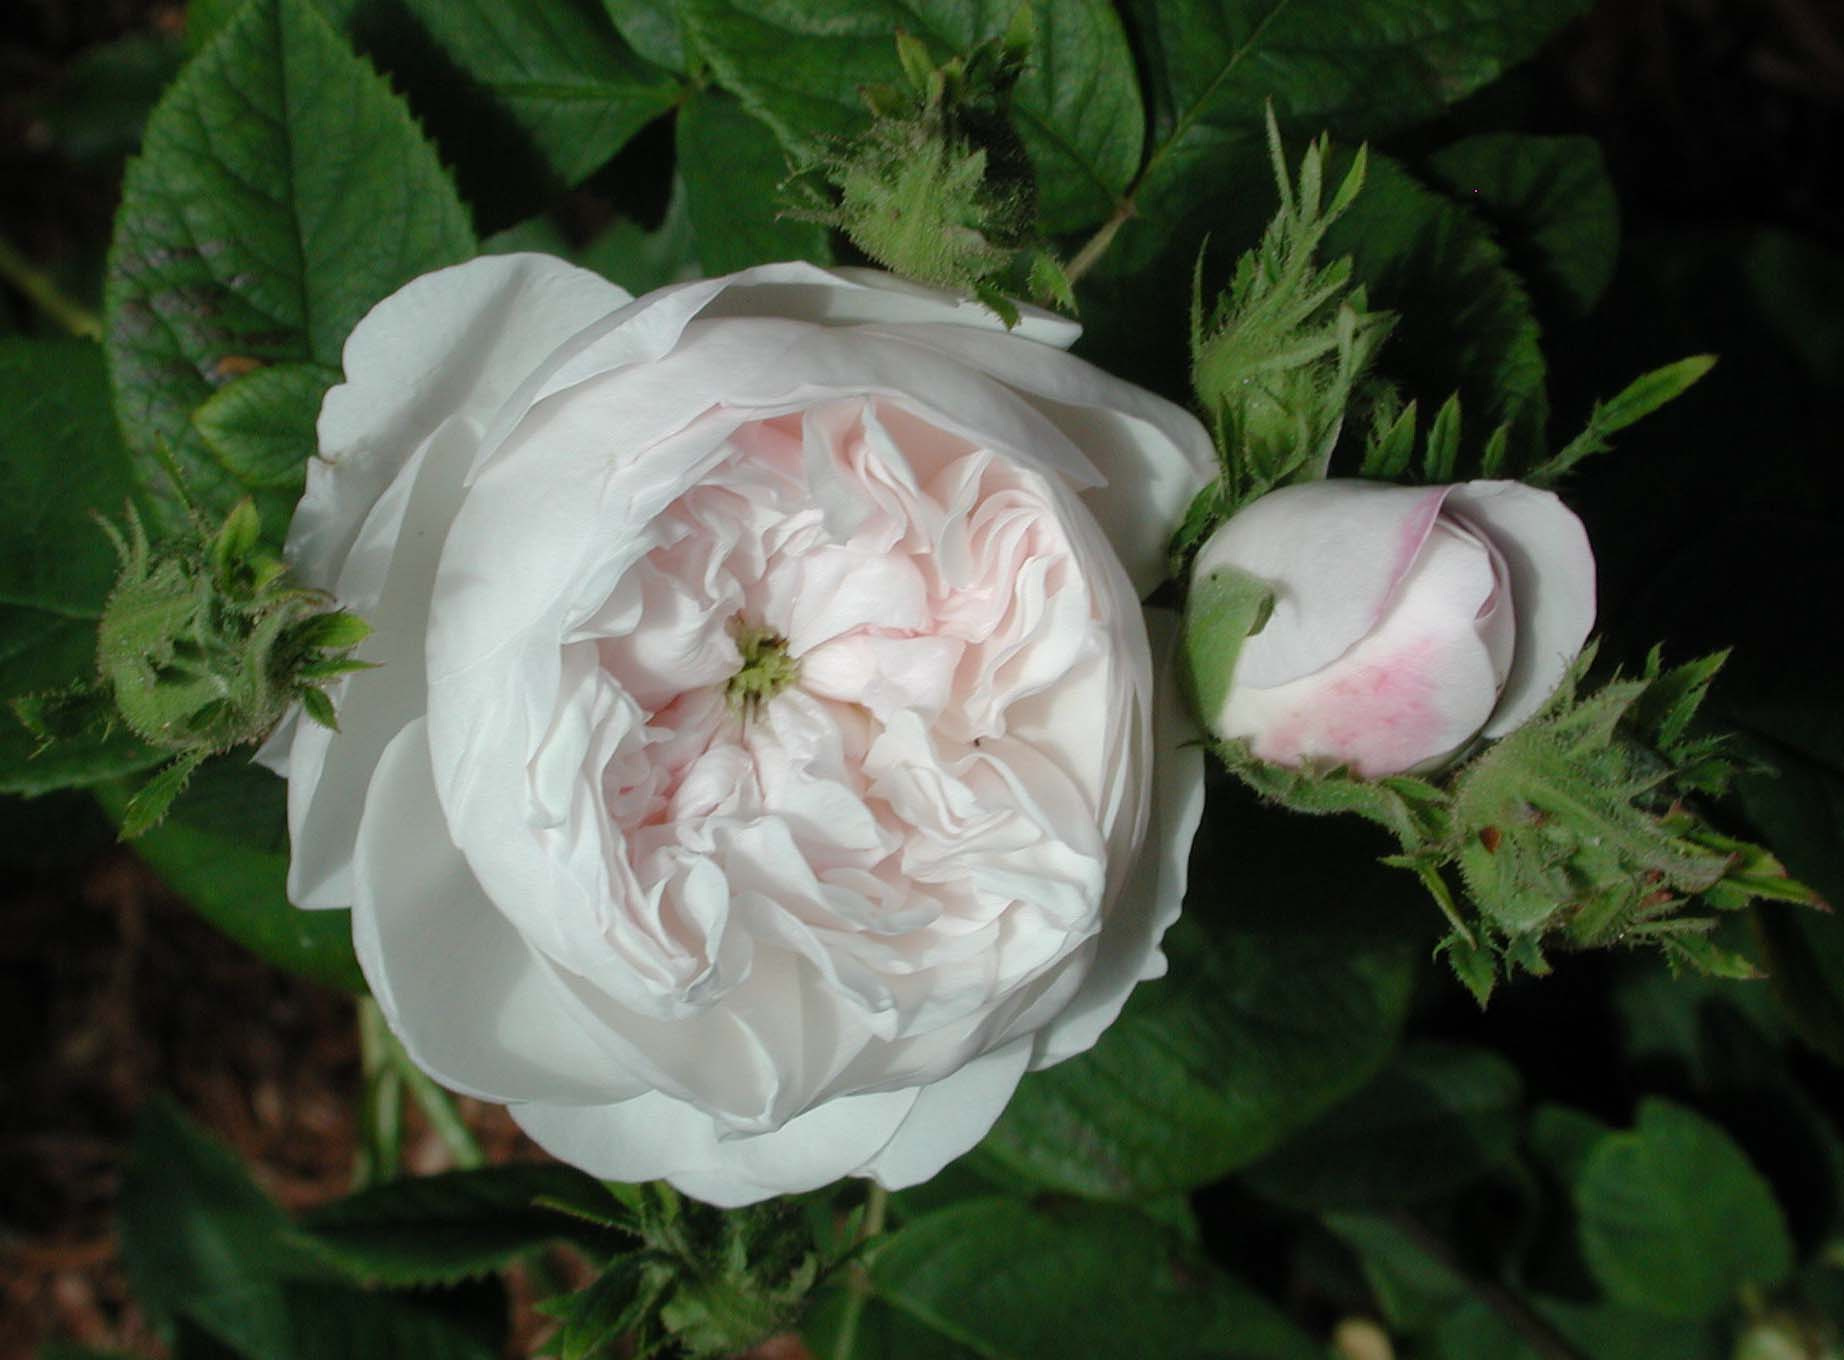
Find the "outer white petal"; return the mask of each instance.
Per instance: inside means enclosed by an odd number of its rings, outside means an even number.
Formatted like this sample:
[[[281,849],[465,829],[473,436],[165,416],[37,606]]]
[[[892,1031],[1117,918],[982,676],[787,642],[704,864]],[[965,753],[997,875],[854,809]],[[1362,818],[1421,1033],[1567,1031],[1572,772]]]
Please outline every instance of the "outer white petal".
[[[327,393],[318,424],[320,456],[309,463],[306,488],[288,534],[289,559],[306,582],[330,589],[369,509],[420,444],[445,420],[461,415],[484,425],[529,372],[570,335],[631,301],[627,293],[599,276],[543,254],[487,256],[420,277],[379,303],[359,322],[346,341],[342,358],[346,381]]]
[[[488,426],[485,453],[489,458],[529,407],[589,379],[664,357],[677,346],[686,326],[701,316],[707,319],[749,317],[835,327],[876,323],[899,324],[946,322],[975,329],[1003,329],[1003,323],[983,305],[908,283],[874,270],[853,269],[825,270],[805,263],[793,262],[760,266],[716,279],[698,280],[659,289],[589,325],[532,370],[506,400],[504,416]],[[1024,308],[1019,332],[1045,343],[1066,347],[1080,332],[1075,324],[1035,308]]]
[[[976,1145],[996,1122],[1030,1064],[1034,1045],[1027,1036],[972,1060],[945,1079],[921,1089],[910,1113],[885,1147],[856,1173],[870,1176],[887,1189],[899,1189],[929,1180],[951,1161]]]
[[[1152,778],[1153,806],[1146,835],[1128,879],[1110,909],[1094,965],[1070,1004],[1039,1034],[1032,1068],[1044,1068],[1087,1050],[1115,1020],[1135,984],[1164,975],[1167,964],[1158,944],[1179,913],[1186,889],[1190,851],[1204,806],[1204,763],[1196,729],[1182,701],[1172,660],[1178,631],[1177,620],[1166,610],[1147,610],[1146,615],[1158,679],[1154,699]]]
[[[361,965],[384,1015],[418,1064],[452,1089],[491,1100],[540,1099],[575,1102],[619,1100],[634,1093],[638,1084],[614,1067],[559,1004],[544,967],[484,894],[450,838],[434,794],[424,722],[419,719],[403,729],[384,752],[367,792],[355,859],[354,944]]]
[[[1167,547],[1193,497],[1217,476],[1217,459],[1209,435],[1192,415],[1180,407],[1074,357],[1055,354],[1021,334],[935,325],[904,327],[900,338],[935,349],[1020,392],[1093,463],[1106,484],[1083,491],[1082,498],[1108,535],[1142,598],[1165,579]]]
[[[1425,767],[1452,756],[1482,728],[1498,699],[1500,673],[1478,623],[1481,610],[1499,588],[1486,543],[1444,517],[1431,535],[1383,619],[1349,651],[1318,671],[1272,688],[1233,684],[1213,729],[1227,739],[1249,738],[1256,757],[1290,767],[1311,759],[1347,764],[1360,776],[1373,777]]]
[[[437,560],[446,532],[462,500],[462,483],[478,433],[471,423],[457,419],[444,424],[409,460],[404,472],[372,508],[333,587],[341,600],[360,609],[375,628],[360,653],[377,668],[349,675],[330,689],[342,726],[337,735],[314,722],[297,722],[288,756],[291,853],[287,890],[291,901],[306,908],[338,908],[352,904],[351,857],[367,786],[384,747],[405,724],[422,714],[426,705],[424,650]]]
[[[1579,518],[1553,493],[1510,481],[1474,481],[1454,488],[1447,505],[1485,533],[1502,554],[1510,573],[1517,634],[1515,658],[1498,703],[1482,734],[1489,738],[1501,736],[1520,726],[1546,702],[1580,652],[1596,617],[1596,566],[1586,532]]]
[[[512,1106],[510,1112],[524,1131],[549,1153],[600,1178],[625,1181],[664,1179],[700,1199],[726,1208],[815,1189],[859,1169],[879,1154],[917,1102],[914,1089],[839,1098],[824,1104],[769,1134],[721,1139],[714,1121],[693,1107],[654,1092],[619,1104],[589,1107],[533,1103]]]
[[[1245,642],[1236,664],[1234,684],[1265,688],[1280,685],[1323,668],[1371,631],[1390,606],[1397,588],[1415,561],[1451,488],[1400,487],[1371,482],[1337,479],[1281,488],[1266,495],[1231,518],[1212,536],[1196,559],[1194,577],[1226,565],[1237,567],[1270,583],[1276,594],[1269,624]]]

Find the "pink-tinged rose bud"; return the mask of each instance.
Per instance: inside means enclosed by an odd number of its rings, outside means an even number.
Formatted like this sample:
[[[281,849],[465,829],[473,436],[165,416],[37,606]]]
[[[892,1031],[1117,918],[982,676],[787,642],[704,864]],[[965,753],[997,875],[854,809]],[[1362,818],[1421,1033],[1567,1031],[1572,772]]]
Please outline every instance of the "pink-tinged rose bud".
[[[1202,716],[1221,739],[1248,741],[1255,757],[1280,765],[1344,765],[1364,778],[1437,767],[1480,737],[1499,738],[1527,720],[1547,701],[1582,648],[1595,616],[1594,560],[1580,520],[1554,494],[1509,481],[1477,481],[1453,486],[1411,487],[1352,480],[1329,480],[1279,489],[1240,512],[1218,530],[1196,558],[1194,580],[1229,567],[1258,578],[1273,591],[1272,615],[1243,645],[1220,708]]]

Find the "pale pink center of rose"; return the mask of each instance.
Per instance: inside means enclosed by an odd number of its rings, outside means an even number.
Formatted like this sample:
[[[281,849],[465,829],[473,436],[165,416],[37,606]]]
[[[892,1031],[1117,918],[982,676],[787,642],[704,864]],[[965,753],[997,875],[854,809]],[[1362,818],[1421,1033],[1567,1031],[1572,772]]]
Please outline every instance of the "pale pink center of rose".
[[[1034,473],[940,430],[890,402],[850,399],[741,426],[721,462],[649,524],[650,546],[567,651],[598,695],[601,814],[612,940],[689,1001],[705,1005],[746,977],[752,951],[767,940],[797,953],[900,1033],[966,1014],[1049,967],[1097,930],[1106,859],[1091,791],[1007,726],[1013,706],[1053,689],[1102,646],[1103,633],[1049,492]],[[735,639],[741,626],[777,633],[798,670],[791,683],[758,708],[726,702],[726,687],[742,663]]]

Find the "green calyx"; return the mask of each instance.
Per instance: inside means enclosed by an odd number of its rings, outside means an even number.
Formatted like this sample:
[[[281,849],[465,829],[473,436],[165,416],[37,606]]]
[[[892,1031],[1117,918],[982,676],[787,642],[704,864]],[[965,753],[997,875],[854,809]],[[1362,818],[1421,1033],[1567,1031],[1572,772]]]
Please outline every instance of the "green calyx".
[[[298,701],[311,719],[336,729],[333,705],[322,686],[367,664],[348,655],[371,631],[362,618],[332,608],[324,593],[291,583],[285,564],[260,546],[260,521],[247,498],[213,531],[200,526],[156,546],[131,505],[123,529],[103,524],[117,551],[120,569],[98,627],[97,684],[70,693],[36,698],[16,706],[20,717],[46,744],[70,733],[75,723],[118,725],[174,758],[129,802],[121,833],[128,839],[156,826],[197,767],[209,756],[265,738]]]
[[[1256,761],[1241,742],[1218,744],[1220,758],[1259,792],[1297,811],[1358,813],[1393,832],[1403,849],[1383,862],[1417,874],[1452,927],[1439,950],[1482,1005],[1504,975],[1547,972],[1549,951],[1617,946],[1657,948],[1675,966],[1732,978],[1757,975],[1748,960],[1718,946],[1711,937],[1722,915],[1763,899],[1812,906],[1820,900],[1764,848],[1723,834],[1704,819],[1697,802],[1720,794],[1736,770],[1721,740],[1693,730],[1693,720],[1724,657],[1720,653],[1667,670],[1655,651],[1638,677],[1616,676],[1590,692],[1581,688],[1594,651],[1585,653],[1542,714],[1436,779],[1401,775],[1363,780],[1342,769],[1285,769]]]
[[[1324,198],[1324,170],[1330,144],[1322,136],[1303,155],[1296,185],[1287,164],[1271,107],[1266,130],[1281,205],[1257,248],[1241,256],[1228,287],[1206,318],[1202,297],[1202,255],[1194,283],[1191,325],[1192,380],[1201,404],[1213,420],[1224,467],[1226,514],[1282,484],[1323,477],[1354,392],[1394,321],[1392,314],[1368,310],[1363,287],[1352,287],[1349,257],[1321,266],[1315,254],[1328,228],[1346,211],[1362,189],[1367,158],[1361,149],[1328,203]]]
[[[786,639],[771,629],[751,625],[739,621],[733,636],[742,659],[742,665],[726,684],[726,699],[734,711],[746,718],[755,717],[766,703],[795,682],[799,674],[799,662],[788,654]]]
[[[937,65],[922,40],[904,32],[895,39],[903,84],[867,87],[862,94],[873,119],[866,131],[814,160],[795,180],[816,177],[830,186],[831,194],[805,182],[795,216],[841,228],[858,248],[892,271],[932,287],[974,294],[1012,326],[1019,317],[1006,292],[1026,292],[1038,301],[1074,310],[1073,290],[1059,262],[1036,241],[1037,191],[1029,156],[1009,117],[1010,96],[1026,63],[1033,35],[1030,6],[1020,5],[1006,33]]]
[[[727,1212],[684,1198],[664,1182],[607,1186],[619,1205],[604,1222],[638,1244],[612,1259],[600,1278],[583,1290],[539,1306],[561,1321],[565,1354],[601,1353],[595,1347],[622,1337],[637,1360],[667,1354],[699,1360],[735,1355],[795,1325],[824,1269],[802,1201],[790,1197]]]

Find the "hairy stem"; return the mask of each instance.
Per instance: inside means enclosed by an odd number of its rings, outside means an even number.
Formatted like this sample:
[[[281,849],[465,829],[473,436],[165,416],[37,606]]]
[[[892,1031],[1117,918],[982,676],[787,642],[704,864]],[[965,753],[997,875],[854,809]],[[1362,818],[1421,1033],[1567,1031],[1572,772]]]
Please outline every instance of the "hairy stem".
[[[1102,258],[1120,229],[1136,212],[1131,197],[1120,202],[1113,213],[1080,249],[1065,270],[1069,282],[1074,285]]]

